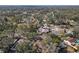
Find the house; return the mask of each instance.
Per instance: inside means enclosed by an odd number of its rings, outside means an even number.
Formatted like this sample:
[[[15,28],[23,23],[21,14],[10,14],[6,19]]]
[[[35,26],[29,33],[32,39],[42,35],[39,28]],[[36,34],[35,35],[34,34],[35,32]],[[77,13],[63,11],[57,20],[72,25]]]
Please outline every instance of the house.
[[[45,24],[39,28],[38,31],[40,33],[45,33],[49,32],[49,26],[48,28],[47,24]]]

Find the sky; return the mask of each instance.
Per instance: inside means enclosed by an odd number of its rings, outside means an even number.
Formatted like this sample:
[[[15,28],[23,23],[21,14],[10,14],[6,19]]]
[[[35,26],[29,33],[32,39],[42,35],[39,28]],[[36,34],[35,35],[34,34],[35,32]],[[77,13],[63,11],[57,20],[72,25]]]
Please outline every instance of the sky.
[[[79,5],[79,0],[0,0],[0,5]]]

